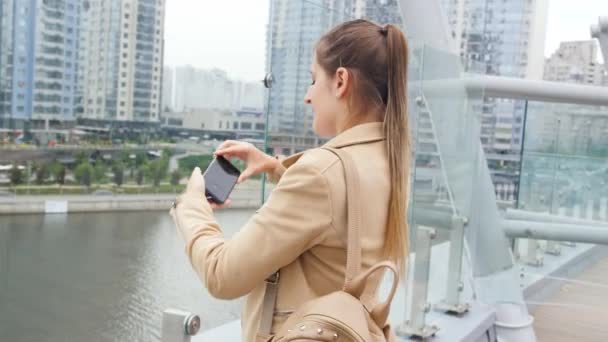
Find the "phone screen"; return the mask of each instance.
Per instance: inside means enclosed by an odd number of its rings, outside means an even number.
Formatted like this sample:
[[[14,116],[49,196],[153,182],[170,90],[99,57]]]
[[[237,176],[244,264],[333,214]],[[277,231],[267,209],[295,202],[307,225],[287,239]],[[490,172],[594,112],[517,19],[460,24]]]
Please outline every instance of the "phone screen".
[[[222,204],[227,200],[233,188],[237,181],[240,174],[240,171],[226,159],[220,156],[213,160],[205,172],[204,177],[206,188],[206,197],[216,203]]]

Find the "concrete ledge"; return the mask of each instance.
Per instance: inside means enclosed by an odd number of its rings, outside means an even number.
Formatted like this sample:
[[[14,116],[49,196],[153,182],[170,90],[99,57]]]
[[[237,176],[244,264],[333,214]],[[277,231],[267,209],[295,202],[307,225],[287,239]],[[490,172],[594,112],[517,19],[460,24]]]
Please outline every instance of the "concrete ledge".
[[[125,211],[160,211],[169,210],[172,202],[176,196],[175,194],[152,194],[148,195],[120,195],[96,196],[92,195],[70,196],[21,196],[5,199],[0,199],[0,215],[19,214],[50,214],[60,212],[58,211],[49,211],[49,207],[57,207],[57,205],[49,206],[49,202],[53,202],[56,204],[63,202],[67,202],[67,210],[63,211],[71,213],[78,212],[102,212]],[[232,200],[232,204],[229,208],[238,209],[250,209],[260,207],[260,200],[259,196],[242,196],[236,193]]]

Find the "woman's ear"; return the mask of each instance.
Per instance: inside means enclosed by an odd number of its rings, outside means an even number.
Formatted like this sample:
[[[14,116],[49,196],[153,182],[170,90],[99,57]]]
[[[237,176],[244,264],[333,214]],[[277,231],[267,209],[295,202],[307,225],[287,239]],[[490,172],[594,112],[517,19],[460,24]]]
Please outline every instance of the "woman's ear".
[[[344,97],[349,89],[351,80],[350,75],[347,69],[343,67],[339,67],[336,71],[335,78],[335,90],[334,88],[336,98],[340,99]]]

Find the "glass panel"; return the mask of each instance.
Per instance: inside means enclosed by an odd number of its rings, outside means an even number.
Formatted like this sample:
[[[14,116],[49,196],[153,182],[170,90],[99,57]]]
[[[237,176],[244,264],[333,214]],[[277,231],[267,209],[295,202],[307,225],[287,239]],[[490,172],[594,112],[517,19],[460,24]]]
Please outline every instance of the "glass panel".
[[[607,140],[608,122],[606,107],[530,102],[528,108],[525,136],[519,207],[528,211],[552,214],[552,224],[547,223],[548,229],[553,229],[558,236],[564,232],[572,232],[573,238],[582,238],[586,243],[571,243],[561,239],[557,241],[544,241],[525,239],[518,240],[517,251],[522,264],[521,285],[530,290],[526,300],[535,319],[535,328],[539,340],[551,340],[558,336],[572,340],[589,341],[602,338],[605,334],[600,316],[606,313],[603,293],[608,285],[608,275],[605,270],[605,246],[594,244],[589,232],[608,230],[608,199],[605,195],[608,189],[608,180],[606,173],[608,166]]]
[[[472,213],[472,200],[479,149],[479,120],[483,91],[467,92],[464,81],[466,77],[460,65],[460,56],[425,46],[418,46],[412,53],[410,89],[410,114],[415,123],[415,165],[410,219],[414,236],[421,229],[433,229],[436,235],[431,244],[428,303],[444,310],[458,310],[460,305],[470,302],[472,297],[471,276],[471,264],[464,258],[466,229],[459,229],[458,222],[465,226],[465,222]],[[414,287],[424,279],[417,279],[416,273],[418,253],[424,253],[413,242],[410,264],[410,279],[407,293],[409,305],[415,305],[416,297],[420,295]],[[431,312],[427,320],[432,321],[436,319],[436,313]]]

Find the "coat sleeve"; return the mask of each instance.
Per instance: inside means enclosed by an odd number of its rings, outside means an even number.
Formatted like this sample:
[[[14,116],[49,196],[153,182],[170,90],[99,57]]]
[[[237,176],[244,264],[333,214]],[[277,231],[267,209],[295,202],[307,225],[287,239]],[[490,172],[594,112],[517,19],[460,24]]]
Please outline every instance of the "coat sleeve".
[[[291,263],[301,254],[324,240],[332,225],[332,211],[328,184],[325,177],[312,166],[304,164],[296,163],[285,171],[280,182],[271,194],[267,202],[231,240],[225,240],[209,206],[200,204],[201,199],[187,195],[181,199],[177,212],[179,222],[193,228],[195,232],[187,242],[186,250],[194,269],[202,280],[210,293],[217,298],[232,299],[245,295],[282,267]]]

